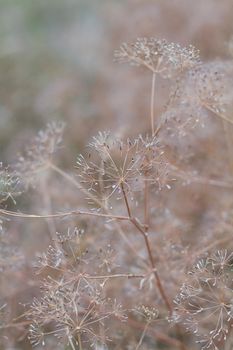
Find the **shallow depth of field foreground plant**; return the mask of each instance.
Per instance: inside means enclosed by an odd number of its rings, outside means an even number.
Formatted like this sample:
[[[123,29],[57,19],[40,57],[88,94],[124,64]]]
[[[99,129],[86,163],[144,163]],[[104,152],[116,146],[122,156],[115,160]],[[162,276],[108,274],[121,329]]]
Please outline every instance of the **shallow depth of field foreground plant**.
[[[231,349],[233,317],[233,262],[232,223],[233,155],[232,150],[233,62],[231,57],[224,61],[202,62],[197,49],[191,45],[186,47],[153,38],[140,38],[131,44],[123,44],[115,54],[116,61],[129,63],[151,76],[150,103],[147,117],[142,115],[148,128],[146,133],[137,129],[136,125],[131,127],[136,136],[123,139],[103,130],[89,142],[85,154],[78,155],[73,171],[69,171],[60,166],[58,156],[66,126],[59,122],[52,122],[27,145],[13,165],[0,167],[0,238],[1,242],[0,253],[1,286],[0,305],[0,341],[4,349],[17,349],[21,346],[51,349],[116,349],[138,350],[167,349],[193,350],[198,349]],[[48,232],[48,248],[30,262],[23,259],[23,253],[7,236],[7,227],[15,221],[15,227],[31,225],[31,229],[41,221],[45,224],[42,229]],[[19,274],[28,278],[23,292],[17,292]],[[157,96],[163,96],[163,111],[158,114]],[[25,209],[20,208],[20,196],[26,199],[28,194],[28,204],[21,200]],[[8,294],[7,289],[15,291]]]

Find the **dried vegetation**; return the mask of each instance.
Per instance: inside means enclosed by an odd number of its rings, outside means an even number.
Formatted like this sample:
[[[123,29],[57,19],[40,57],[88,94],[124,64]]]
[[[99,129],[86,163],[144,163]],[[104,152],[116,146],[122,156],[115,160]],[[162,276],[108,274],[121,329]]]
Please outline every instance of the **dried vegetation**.
[[[10,349],[20,343],[50,349],[132,349],[136,350],[163,349],[227,349],[233,323],[233,292],[232,199],[230,194],[233,188],[232,173],[233,168],[232,145],[232,102],[233,60],[201,62],[198,50],[191,45],[186,47],[153,38],[140,38],[131,44],[124,44],[115,53],[116,60],[145,68],[151,75],[150,105],[148,111],[150,126],[146,133],[137,130],[134,137],[124,139],[109,132],[101,132],[89,142],[86,152],[78,156],[72,172],[64,169],[55,155],[61,147],[64,123],[49,123],[26,148],[10,168],[0,167],[0,203],[1,207],[0,258],[1,283],[9,293],[2,293],[0,301],[0,326],[3,348]],[[46,229],[49,233],[47,250],[31,261],[25,262],[21,254],[6,237],[5,232],[9,221],[14,222],[36,222],[44,220]],[[13,308],[18,276],[17,268],[23,277],[29,269],[35,269],[36,274],[28,279],[26,290],[18,292],[24,295],[20,304]],[[156,114],[157,92],[162,79],[170,82],[162,114]],[[39,206],[27,206],[19,200],[15,211],[12,204],[21,193],[24,199],[33,189],[37,193]],[[210,160],[207,150],[211,149],[213,153]],[[204,199],[201,195],[205,190],[208,196]]]

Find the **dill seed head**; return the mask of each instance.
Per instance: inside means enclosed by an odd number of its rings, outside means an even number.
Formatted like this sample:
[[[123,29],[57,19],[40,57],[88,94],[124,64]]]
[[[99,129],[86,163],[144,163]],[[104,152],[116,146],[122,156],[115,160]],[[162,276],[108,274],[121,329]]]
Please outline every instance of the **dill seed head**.
[[[127,62],[137,66],[143,66],[148,68],[153,72],[157,73],[166,78],[171,77],[174,73],[178,71],[180,72],[186,69],[190,69],[200,63],[200,59],[199,52],[194,46],[190,45],[187,47],[183,47],[178,44],[173,43],[169,43],[167,40],[163,39],[162,40],[154,38],[138,38],[135,42],[131,44],[123,43],[120,48],[121,49],[115,51],[115,59],[119,62]]]
[[[61,122],[52,122],[47,125],[45,130],[39,131],[35,139],[31,141],[31,144],[26,147],[23,153],[19,158],[15,166],[16,171],[20,174],[23,180],[26,188],[27,187],[35,185],[37,178],[42,171],[47,169],[52,158],[57,150],[61,145],[64,128],[65,124]]]
[[[220,349],[218,345],[227,338],[233,319],[233,293],[232,289],[233,285],[231,274],[233,264],[232,259],[232,255],[225,250],[220,250],[206,258],[199,260],[189,274],[189,278],[182,286],[178,295],[175,300],[176,308],[174,315],[174,319],[184,324],[187,330],[193,332],[197,337],[197,341],[201,346],[202,349]]]

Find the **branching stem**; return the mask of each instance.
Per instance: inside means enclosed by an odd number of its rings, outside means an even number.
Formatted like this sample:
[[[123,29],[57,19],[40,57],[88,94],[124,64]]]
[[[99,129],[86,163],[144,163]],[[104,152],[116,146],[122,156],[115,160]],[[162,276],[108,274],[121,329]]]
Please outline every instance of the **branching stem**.
[[[125,191],[123,183],[121,183],[121,186],[123,195],[130,221],[138,230],[142,235],[144,239],[151,267],[152,267],[155,277],[157,287],[164,302],[170,314],[172,313],[172,307],[170,302],[163,287],[161,280],[158,273],[156,269],[156,265],[154,260],[147,232],[146,231],[144,227],[143,229],[137,219],[132,216],[131,211],[128,200],[127,195]]]

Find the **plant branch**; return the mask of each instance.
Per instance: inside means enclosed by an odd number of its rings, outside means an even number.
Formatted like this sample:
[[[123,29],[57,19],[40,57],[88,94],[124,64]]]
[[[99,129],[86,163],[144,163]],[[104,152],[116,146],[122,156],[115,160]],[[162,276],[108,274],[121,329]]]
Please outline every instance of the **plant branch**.
[[[149,258],[150,264],[153,270],[155,276],[156,284],[160,293],[161,296],[170,314],[172,313],[172,307],[164,289],[158,273],[156,269],[156,265],[153,256],[148,236],[148,233],[142,228],[137,219],[132,216],[131,211],[127,197],[126,192],[125,192],[123,183],[121,183],[121,186],[124,199],[131,223],[135,226],[142,235],[144,239],[147,251]]]
[[[125,216],[111,215],[112,214],[97,213],[79,210],[74,210],[66,212],[51,214],[45,215],[33,214],[29,214],[18,212],[9,211],[4,209],[0,209],[0,213],[4,215],[9,216],[25,218],[46,218],[44,219],[53,218],[59,218],[68,216],[81,215],[85,215],[89,216],[100,217],[113,220],[129,220],[129,217]]]

